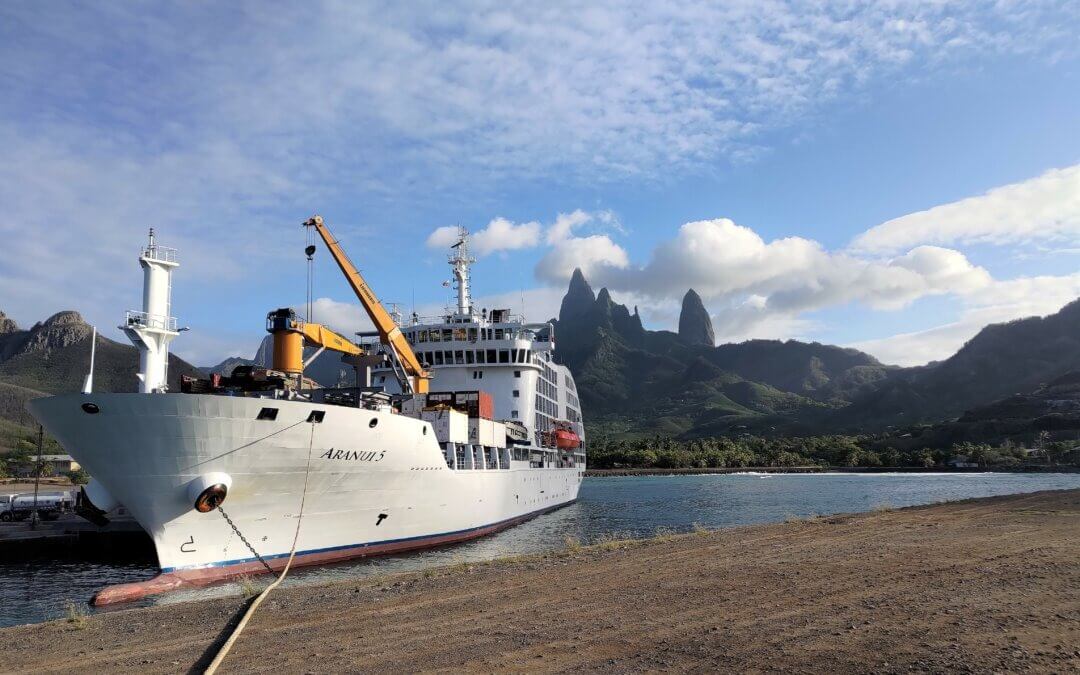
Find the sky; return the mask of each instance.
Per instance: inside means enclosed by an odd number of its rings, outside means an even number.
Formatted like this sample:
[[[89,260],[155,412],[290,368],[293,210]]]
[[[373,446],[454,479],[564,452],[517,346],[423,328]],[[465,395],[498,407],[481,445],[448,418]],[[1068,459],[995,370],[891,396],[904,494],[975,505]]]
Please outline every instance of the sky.
[[[136,257],[150,227],[181,256],[173,281],[173,313],[187,330],[172,344],[176,353],[199,366],[253,353],[262,337],[266,311],[307,298],[304,219],[320,213],[384,302],[434,315],[448,302],[446,248],[455,225],[472,231],[476,304],[510,308],[537,322],[555,316],[573,269],[640,311],[647,328],[674,330],[682,295],[691,286],[703,297],[722,343],[757,338],[811,340],[860,348],[889,364],[916,365],[948,357],[987,324],[1054,312],[1080,295],[1080,7],[1065,1],[746,2],[432,3],[316,2],[40,3],[17,1],[0,3],[0,307],[25,328],[60,310],[74,309],[114,339],[125,309],[139,309],[142,283]],[[315,254],[313,318],[344,332],[370,325],[324,249]]]

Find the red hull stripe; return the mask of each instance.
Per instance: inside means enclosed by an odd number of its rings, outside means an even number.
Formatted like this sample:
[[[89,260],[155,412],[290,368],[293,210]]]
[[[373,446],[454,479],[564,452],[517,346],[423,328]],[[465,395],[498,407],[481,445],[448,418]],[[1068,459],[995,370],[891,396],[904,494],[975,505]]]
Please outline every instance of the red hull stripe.
[[[266,568],[254,558],[226,561],[196,568],[171,568],[146,581],[107,586],[96,593],[92,601],[94,607],[137,600],[150,596],[186,588],[203,586],[241,576],[267,573]],[[572,504],[573,500],[499,522],[470,529],[431,535],[297,552],[293,561],[293,567],[324,564],[358,558],[430,548],[464,541],[491,534],[538,516]],[[274,571],[283,569],[288,559],[288,553],[263,557]]]

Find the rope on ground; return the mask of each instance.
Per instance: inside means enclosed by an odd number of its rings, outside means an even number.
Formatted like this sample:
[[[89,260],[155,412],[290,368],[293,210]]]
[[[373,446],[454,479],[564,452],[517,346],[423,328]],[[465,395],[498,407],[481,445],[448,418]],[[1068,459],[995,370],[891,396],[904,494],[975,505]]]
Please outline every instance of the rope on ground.
[[[305,469],[304,487],[302,494],[298,519],[293,541],[288,560],[279,577],[264,589],[254,600],[244,614],[242,618],[205,671],[205,675],[213,675],[217,670],[232,647],[239,637],[249,621],[263,601],[287,576],[294,558],[304,511],[304,507],[307,493],[314,433],[316,423],[311,421],[311,435],[309,442],[307,461]]]

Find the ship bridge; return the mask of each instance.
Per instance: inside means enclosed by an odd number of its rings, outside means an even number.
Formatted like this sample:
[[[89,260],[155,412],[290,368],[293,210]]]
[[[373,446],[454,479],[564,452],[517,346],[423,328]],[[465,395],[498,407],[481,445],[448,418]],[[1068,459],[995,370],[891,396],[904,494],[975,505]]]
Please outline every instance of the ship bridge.
[[[565,428],[584,440],[581,408],[573,378],[568,369],[554,360],[555,332],[552,323],[528,323],[524,316],[512,314],[509,309],[476,309],[472,303],[470,287],[470,266],[473,261],[469,256],[467,231],[459,227],[459,240],[448,260],[454,276],[457,303],[443,314],[435,317],[421,317],[413,313],[407,322],[398,313],[395,317],[403,334],[425,366],[431,371],[430,392],[486,391],[492,395],[496,419],[520,423],[527,428],[536,447],[555,447],[554,433]],[[372,369],[373,384],[392,394],[401,394],[399,382],[388,365]],[[361,344],[373,353],[381,349],[375,336],[366,336]],[[585,451],[583,440],[579,452],[583,464]]]

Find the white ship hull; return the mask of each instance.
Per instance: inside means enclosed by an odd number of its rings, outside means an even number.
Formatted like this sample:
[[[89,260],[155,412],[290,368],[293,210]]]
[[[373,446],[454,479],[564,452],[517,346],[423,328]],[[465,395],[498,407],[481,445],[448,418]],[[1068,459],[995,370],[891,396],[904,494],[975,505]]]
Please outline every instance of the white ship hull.
[[[66,394],[32,401],[28,406],[49,432],[127,509],[152,537],[163,574],[153,582],[115,587],[98,595],[98,604],[133,598],[187,584],[200,584],[266,569],[219,511],[194,511],[189,486],[207,474],[225,473],[233,480],[222,508],[250,544],[271,567],[280,568],[288,557],[299,525],[294,565],[313,564],[443,544],[480,536],[576,500],[584,468],[537,468],[516,460],[506,469],[450,470],[430,424],[401,414],[296,401],[194,394],[102,394]],[[277,408],[275,420],[257,420],[262,408]],[[322,423],[307,422],[311,411],[325,411]],[[98,407],[93,415],[82,408],[88,401]]]

